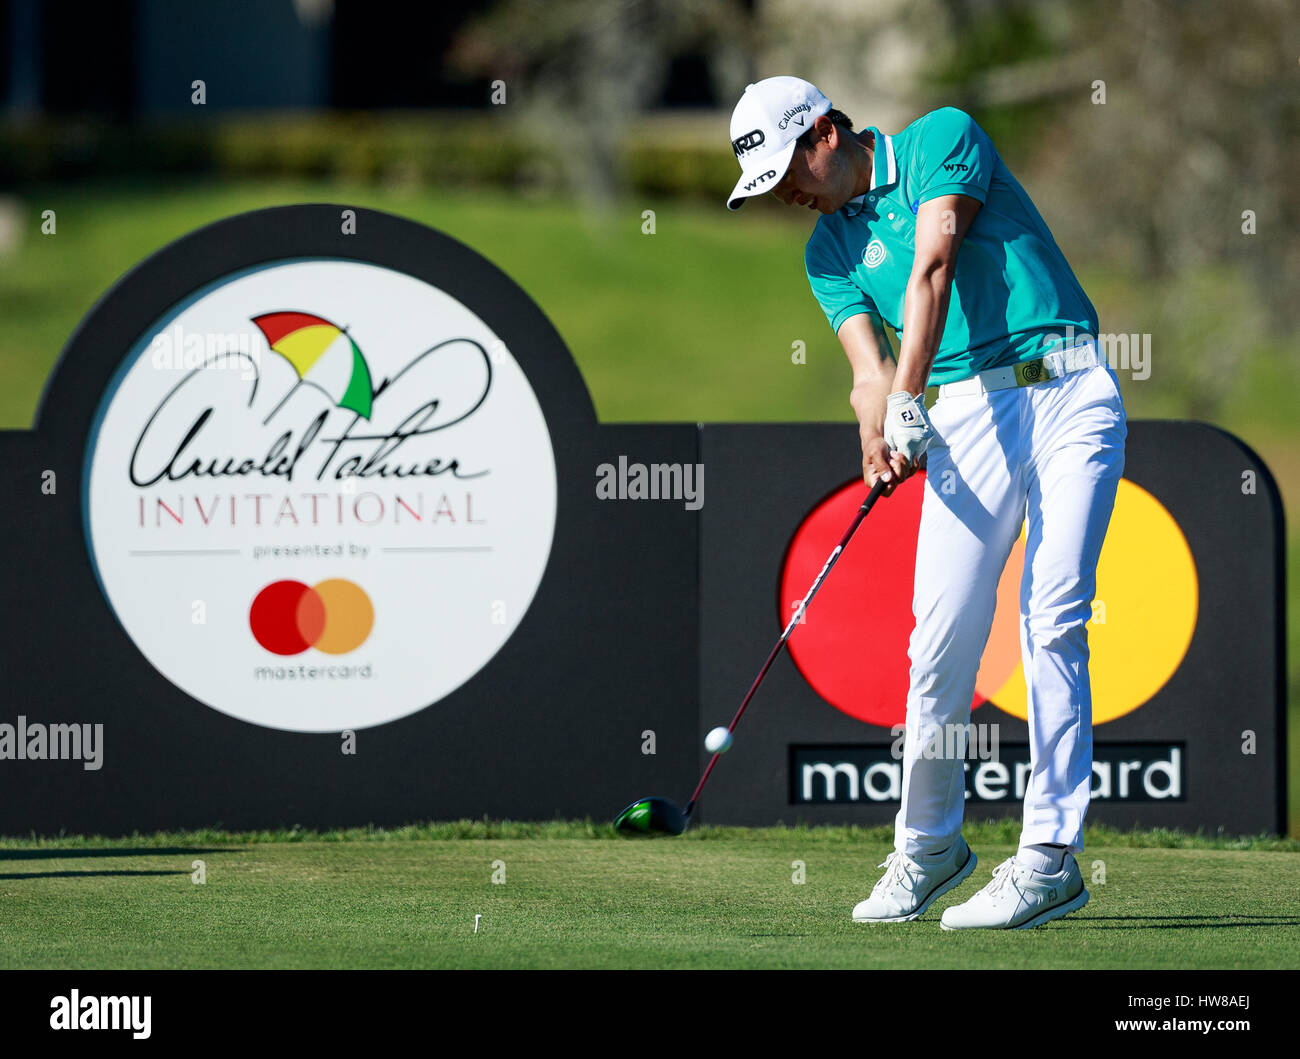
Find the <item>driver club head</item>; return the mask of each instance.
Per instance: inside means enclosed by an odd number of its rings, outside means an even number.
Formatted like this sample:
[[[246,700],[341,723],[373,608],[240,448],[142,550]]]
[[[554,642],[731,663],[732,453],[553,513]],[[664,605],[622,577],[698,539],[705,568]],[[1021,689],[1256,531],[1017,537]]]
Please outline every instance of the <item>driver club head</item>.
[[[642,836],[658,834],[679,835],[685,831],[688,821],[687,817],[675,803],[665,798],[657,797],[647,797],[636,801],[623,810],[615,819],[614,826],[620,833],[636,836]]]

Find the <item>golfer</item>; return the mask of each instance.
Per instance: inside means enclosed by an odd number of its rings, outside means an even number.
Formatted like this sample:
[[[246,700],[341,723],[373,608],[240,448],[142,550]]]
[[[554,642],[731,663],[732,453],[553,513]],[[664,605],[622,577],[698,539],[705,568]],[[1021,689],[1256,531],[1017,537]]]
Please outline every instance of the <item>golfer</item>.
[[[977,672],[994,616],[997,583],[1013,545],[1027,522],[1020,627],[1031,753],[1018,852],[994,869],[992,882],[941,916],[945,930],[1030,928],[1078,910],[1089,900],[1077,862],[1091,787],[1092,746],[1087,630],[1095,588],[1095,570],[1123,467],[1127,420],[1114,373],[1097,347],[1097,314],[1027,193],[1007,169],[986,133],[966,113],[953,108],[935,109],[892,136],[870,127],[860,132],[808,81],[783,75],[749,85],[733,113],[729,132],[743,173],[727,204],[737,210],[749,196],[766,193],[820,214],[804,253],[808,280],[852,367],[851,404],[859,421],[864,481],[893,489],[927,462],[916,558],[902,790],[894,847],[871,894],[852,910],[855,921],[911,921],[973,873],[977,860],[962,836],[965,755],[935,756],[947,724],[968,724]],[[922,401],[926,386],[938,386],[938,398],[929,412]],[[896,361],[885,333],[886,323],[900,336]],[[886,551],[875,562],[896,562]]]

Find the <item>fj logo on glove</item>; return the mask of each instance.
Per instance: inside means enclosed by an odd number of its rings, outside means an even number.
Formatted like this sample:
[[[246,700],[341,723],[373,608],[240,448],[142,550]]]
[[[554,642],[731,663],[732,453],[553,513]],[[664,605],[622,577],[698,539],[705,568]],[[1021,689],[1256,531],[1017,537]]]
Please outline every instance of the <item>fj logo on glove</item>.
[[[890,448],[904,454],[909,461],[915,462],[924,452],[933,434],[932,429],[920,398],[906,391],[899,391],[888,395],[883,435]]]

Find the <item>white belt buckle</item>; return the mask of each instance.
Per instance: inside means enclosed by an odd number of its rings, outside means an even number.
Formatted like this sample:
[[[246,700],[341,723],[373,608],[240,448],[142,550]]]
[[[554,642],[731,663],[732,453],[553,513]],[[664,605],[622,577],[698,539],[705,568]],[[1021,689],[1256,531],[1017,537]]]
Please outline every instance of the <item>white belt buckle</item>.
[[[1045,369],[1046,379],[1051,380],[1059,378],[1067,373],[1067,361],[1063,349],[1048,354],[1041,358]]]

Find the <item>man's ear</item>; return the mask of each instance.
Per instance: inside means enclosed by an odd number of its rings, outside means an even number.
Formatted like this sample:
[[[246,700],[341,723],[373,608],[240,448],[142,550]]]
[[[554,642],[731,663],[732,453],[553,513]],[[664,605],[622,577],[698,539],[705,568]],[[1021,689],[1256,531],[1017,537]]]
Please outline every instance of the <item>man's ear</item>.
[[[840,128],[824,114],[815,119],[813,127],[816,133],[815,140],[825,140],[832,150],[838,149]]]

